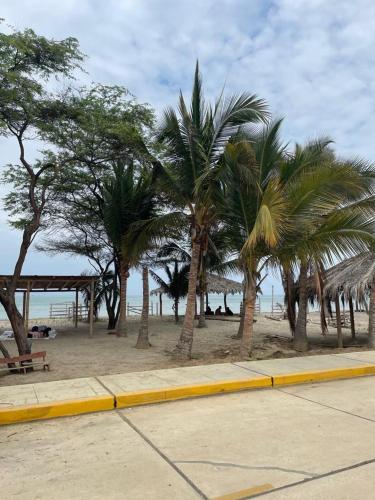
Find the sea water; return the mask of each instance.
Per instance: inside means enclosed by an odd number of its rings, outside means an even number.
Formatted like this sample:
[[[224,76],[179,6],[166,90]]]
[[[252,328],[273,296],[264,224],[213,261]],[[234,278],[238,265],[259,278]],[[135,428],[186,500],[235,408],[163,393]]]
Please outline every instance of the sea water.
[[[30,319],[35,318],[49,318],[51,304],[73,304],[75,301],[75,292],[63,292],[59,293],[47,292],[43,293],[37,292],[30,295]],[[227,304],[234,313],[239,313],[242,299],[242,294],[233,295],[227,294]],[[260,311],[266,313],[272,310],[272,295],[260,295],[257,300],[260,305]],[[213,311],[221,305],[224,313],[224,302],[223,295],[213,294],[208,295],[209,305]],[[173,300],[164,295],[162,297],[162,306],[164,315],[170,315],[174,314],[173,307]],[[142,295],[128,295],[127,300],[130,306],[138,307],[142,307]],[[155,314],[159,313],[159,296],[150,296],[150,310]],[[284,296],[275,294],[273,298],[274,309],[277,304],[284,304]],[[23,293],[17,294],[17,306],[22,314],[22,307]],[[179,313],[184,314],[186,303],[186,298],[180,300],[179,307]],[[4,309],[0,305],[0,320],[7,319]],[[100,309],[100,317],[106,317],[105,306]],[[81,295],[79,300],[82,305],[84,300]]]

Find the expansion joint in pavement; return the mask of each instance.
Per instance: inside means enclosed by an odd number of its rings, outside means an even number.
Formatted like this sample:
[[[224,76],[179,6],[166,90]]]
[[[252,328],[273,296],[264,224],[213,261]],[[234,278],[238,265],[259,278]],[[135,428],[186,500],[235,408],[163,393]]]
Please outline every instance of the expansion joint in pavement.
[[[374,423],[375,423],[375,419],[373,419],[356,414],[336,407],[332,406],[307,398],[303,396],[291,393],[282,389],[277,388],[273,388],[278,391],[288,395],[294,397],[313,403],[323,407],[337,411],[354,417]]]
[[[184,479],[184,481],[188,483],[190,487],[192,487],[199,496],[205,500],[208,500],[208,498],[195,484],[189,477],[185,475],[183,471],[176,466],[148,437],[143,434],[141,430],[136,427],[133,423],[118,410],[116,412],[120,418],[138,434],[158,455]]]
[[[367,460],[349,466],[338,469],[333,470],[322,474],[317,474],[316,476],[307,478],[300,481],[298,481],[282,486],[257,494],[251,496],[251,499],[263,496],[267,494],[270,495],[286,489],[314,481],[345,472],[365,466],[371,464],[375,463],[375,458]],[[240,500],[244,500],[250,497],[244,497]]]
[[[115,409],[117,406],[117,399],[115,394],[107,385],[102,382],[99,377],[94,377],[97,382],[109,393],[114,397],[114,402],[113,400],[114,406]]]

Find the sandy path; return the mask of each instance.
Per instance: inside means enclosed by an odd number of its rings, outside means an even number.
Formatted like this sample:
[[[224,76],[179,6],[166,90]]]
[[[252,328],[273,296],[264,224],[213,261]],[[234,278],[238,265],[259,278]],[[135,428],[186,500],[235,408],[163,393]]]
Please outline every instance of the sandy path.
[[[238,360],[239,341],[231,338],[237,331],[238,322],[209,320],[207,328],[195,330],[195,335],[192,360],[182,363],[175,360],[171,354],[179,335],[181,325],[176,326],[171,317],[163,318],[150,317],[150,340],[153,348],[146,350],[134,349],[139,326],[139,319],[130,319],[129,324],[129,337],[121,338],[107,334],[105,321],[95,324],[95,333],[92,339],[88,338],[88,327],[83,324],[76,330],[70,326],[58,327],[59,334],[55,340],[33,340],[33,351],[46,350],[51,364],[51,372],[36,371],[26,375],[12,374],[0,375],[0,385],[8,385],[93,376],[180,366],[221,362]],[[260,359],[299,355],[292,348],[287,321],[274,321],[261,316],[254,326],[254,342],[253,359]],[[308,330],[311,346],[309,354],[317,354],[337,352],[335,330],[330,327],[330,334],[325,337],[321,336],[317,313],[310,315]],[[359,334],[355,342],[350,338],[350,329],[344,329],[346,351],[364,349],[366,339],[367,317],[366,313],[357,313],[356,320]],[[12,354],[17,355],[15,341],[7,341],[5,344]]]

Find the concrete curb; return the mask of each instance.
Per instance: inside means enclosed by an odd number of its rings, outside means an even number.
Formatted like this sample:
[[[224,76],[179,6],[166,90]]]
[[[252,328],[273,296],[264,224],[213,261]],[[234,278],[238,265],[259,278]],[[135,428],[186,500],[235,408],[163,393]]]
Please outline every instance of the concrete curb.
[[[247,379],[218,381],[202,384],[198,384],[160,389],[156,389],[115,394],[116,404],[117,408],[123,408],[145,404],[162,402],[216,394],[227,392],[239,392],[237,391],[268,387],[272,387],[272,378],[268,376]]]
[[[135,406],[211,395],[223,393],[238,392],[243,390],[258,389],[296,384],[300,384],[375,375],[375,365],[362,365],[351,367],[293,373],[234,380],[213,381],[207,383],[138,391],[117,393],[87,398],[11,407],[0,409],[0,426],[30,421],[62,417]]]
[[[115,398],[111,395],[104,395],[91,398],[72,400],[59,401],[47,403],[43,403],[34,405],[20,406],[0,409],[0,425],[5,425],[36,420],[48,419],[94,412],[108,410],[113,410],[115,407]]]
[[[272,385],[277,386],[299,384],[323,381],[335,380],[348,378],[352,378],[370,375],[375,375],[375,365],[363,365],[353,367],[329,369],[325,370],[312,371],[278,375],[272,376]]]

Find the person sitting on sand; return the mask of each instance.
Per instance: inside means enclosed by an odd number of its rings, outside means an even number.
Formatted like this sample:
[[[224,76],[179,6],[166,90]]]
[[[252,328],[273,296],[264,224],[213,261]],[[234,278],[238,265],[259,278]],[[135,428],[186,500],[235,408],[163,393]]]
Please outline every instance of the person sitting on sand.
[[[211,309],[209,305],[208,304],[205,312],[206,317],[207,316],[210,315],[214,315],[214,313]]]
[[[233,316],[234,314],[231,309],[227,306],[225,309],[225,315],[228,316]]]
[[[222,310],[221,312],[222,307],[220,305],[215,311],[215,315],[222,315]]]

